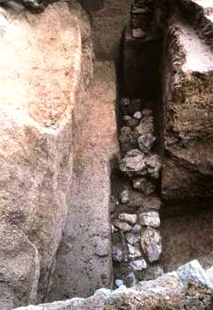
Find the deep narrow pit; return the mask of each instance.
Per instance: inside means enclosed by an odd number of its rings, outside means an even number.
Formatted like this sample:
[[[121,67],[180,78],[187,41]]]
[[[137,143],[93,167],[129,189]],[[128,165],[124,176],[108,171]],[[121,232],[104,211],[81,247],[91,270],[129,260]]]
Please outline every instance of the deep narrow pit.
[[[162,249],[161,237],[159,230],[160,223],[159,212],[161,202],[159,196],[161,159],[158,154],[159,149],[156,130],[155,118],[160,92],[160,66],[163,42],[162,32],[155,22],[153,3],[135,1],[132,8],[130,25],[126,27],[121,45],[121,58],[118,69],[118,92],[117,115],[118,135],[121,158],[116,160],[112,163],[111,188],[112,247],[114,278],[114,284],[116,288],[122,284],[133,286],[139,280],[155,278],[163,273],[159,260]]]
[[[111,185],[112,250],[113,260],[114,286],[118,287],[123,284],[133,286],[140,280],[153,279],[165,272],[173,270],[187,262],[193,259],[199,259],[205,268],[212,266],[213,235],[212,204],[208,201],[194,201],[170,204],[161,202],[161,176],[160,171],[162,167],[164,158],[164,122],[166,110],[163,99],[165,83],[164,77],[165,63],[167,55],[165,40],[165,25],[158,23],[160,19],[156,17],[156,9],[151,2],[135,1],[132,10],[131,25],[125,30],[121,46],[121,58],[118,69],[118,87],[119,93],[117,107],[117,115],[118,135],[121,159],[115,159],[112,164]],[[167,17],[167,8],[164,8],[163,16]]]

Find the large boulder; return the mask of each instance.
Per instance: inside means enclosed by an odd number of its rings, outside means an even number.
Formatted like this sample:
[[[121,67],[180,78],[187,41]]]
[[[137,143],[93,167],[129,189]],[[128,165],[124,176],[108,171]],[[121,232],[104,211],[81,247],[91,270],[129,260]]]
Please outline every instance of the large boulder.
[[[62,2],[48,6],[42,14],[35,15],[24,11],[17,12],[0,8],[0,68],[0,163],[1,167],[0,182],[0,253],[0,283],[1,291],[0,298],[1,310],[6,309],[36,301],[36,295],[38,291],[41,299],[47,290],[49,275],[54,264],[54,257],[60,242],[67,212],[67,204],[66,199],[69,191],[72,175],[72,159],[73,155],[72,136],[73,118],[77,124],[82,110],[81,97],[92,73],[91,48],[88,38],[89,34],[86,20],[81,22],[81,10],[69,4]]]

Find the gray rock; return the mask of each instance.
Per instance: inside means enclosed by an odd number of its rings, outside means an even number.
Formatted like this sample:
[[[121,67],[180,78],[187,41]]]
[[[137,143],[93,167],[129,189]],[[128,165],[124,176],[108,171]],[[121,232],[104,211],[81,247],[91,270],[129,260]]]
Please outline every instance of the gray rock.
[[[201,283],[205,286],[213,290],[213,284],[208,277],[206,273],[200,264],[197,260],[194,260],[178,268],[177,272],[180,279],[185,286],[191,281],[199,283]]]
[[[141,238],[141,245],[142,249],[148,260],[151,263],[159,260],[160,256],[162,252],[162,245],[160,233],[155,229],[150,227],[149,227],[142,233]]]
[[[128,115],[124,115],[123,118],[124,121],[126,122],[131,120],[132,118],[132,117]]]
[[[159,178],[159,174],[162,166],[161,160],[159,155],[155,154],[156,155],[147,156],[145,162],[145,163],[147,170],[147,174],[151,176],[151,177],[155,179]]]
[[[123,106],[127,106],[130,105],[130,99],[128,98],[123,98],[120,100],[120,104]]]
[[[146,37],[146,32],[144,31],[140,28],[133,28],[132,31],[132,37],[135,38],[142,39]]]
[[[125,279],[125,285],[128,287],[132,287],[136,285],[138,281],[134,273],[135,272],[131,272]]]
[[[160,266],[149,266],[149,268],[148,268],[144,271],[142,276],[140,277],[139,275],[139,280],[141,277],[141,280],[152,280],[157,278],[163,275],[164,273],[163,268]]]
[[[136,234],[140,233],[141,229],[141,226],[139,224],[135,224],[137,225],[134,225],[132,229],[132,233]]]
[[[126,235],[126,239],[127,243],[132,244],[130,245],[135,245],[139,240],[139,235],[137,235],[134,233],[127,233]]]
[[[126,154],[126,155],[120,162],[120,170],[130,176],[134,176],[135,174],[139,174],[144,171],[145,171],[146,167],[145,159],[145,155],[138,150],[136,149],[134,149]]]
[[[134,128],[138,126],[139,124],[139,120],[138,120],[134,118],[130,119],[132,120],[127,121],[127,125],[131,128]]]
[[[141,271],[147,268],[147,264],[145,260],[143,259],[139,259],[141,260],[136,260],[131,262],[130,264],[131,268],[135,271]]]
[[[111,232],[112,234],[116,231],[114,225],[111,224]]]
[[[133,188],[140,190],[140,191],[146,195],[149,195],[153,193],[156,189],[154,184],[144,177],[142,178],[138,178],[133,180]]]
[[[147,133],[147,134],[139,136],[138,141],[139,148],[142,152],[147,153],[149,153],[153,146],[156,139],[154,135],[151,133]]]
[[[116,287],[118,288],[123,285],[124,285],[124,281],[120,279],[116,279],[115,282]]]
[[[119,220],[126,222],[131,225],[134,225],[137,221],[137,215],[135,214],[121,213],[118,218],[119,218]]]
[[[129,191],[127,190],[125,190],[121,192],[120,195],[120,199],[121,203],[125,204],[129,202]]]
[[[123,260],[123,251],[121,247],[117,246],[113,246],[112,249],[112,255],[113,261],[117,263],[121,263]]]
[[[139,150],[138,149],[134,149],[126,153],[125,157],[120,160],[120,170],[125,173],[130,177],[135,176],[143,176],[148,175],[153,178],[159,178],[159,175],[161,167],[162,166],[160,157],[156,154],[152,155],[146,155]]]
[[[129,244],[127,244],[128,252],[128,257],[130,260],[134,260],[140,257],[141,257],[141,252],[137,246],[133,246]]]
[[[119,221],[120,220],[116,220],[114,223],[114,226],[123,231],[123,232],[127,232],[131,231],[132,227],[132,226],[127,223]]]
[[[151,211],[149,212],[145,212],[141,214],[140,215],[140,222],[142,226],[150,226],[156,228],[158,228],[160,225],[160,220],[159,213],[155,211]]]
[[[140,111],[136,111],[138,112],[134,113],[133,117],[138,120],[140,120],[142,117],[142,113]]]
[[[153,119],[152,113],[151,115],[145,114],[141,120],[139,125],[136,127],[136,131],[137,131],[139,135],[154,134],[154,130]],[[143,115],[143,112],[142,113]]]

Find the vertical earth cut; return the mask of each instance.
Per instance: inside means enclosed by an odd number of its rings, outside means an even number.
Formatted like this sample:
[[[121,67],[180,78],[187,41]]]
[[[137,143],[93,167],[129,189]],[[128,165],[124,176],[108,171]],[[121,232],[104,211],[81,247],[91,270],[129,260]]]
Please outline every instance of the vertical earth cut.
[[[0,188],[0,267],[1,271],[0,278],[0,309],[10,309],[16,306],[35,302],[42,299],[47,291],[50,271],[53,267],[55,255],[60,242],[68,208],[67,199],[69,193],[72,176],[73,154],[73,119],[80,121],[83,106],[81,98],[92,74],[92,51],[88,23],[85,18],[81,23],[81,11],[71,2],[69,6],[64,2],[50,5],[42,14],[36,15],[22,11],[18,13],[0,8],[0,64],[1,68],[0,103],[1,116],[0,127],[1,134],[0,145],[0,161],[1,165]]]
[[[201,197],[210,197],[212,193],[213,150],[212,146],[213,140],[213,73],[213,54],[211,48],[205,40],[206,37],[205,32],[202,38],[199,30],[202,28],[198,21],[193,24],[189,24],[185,17],[184,7],[182,10],[177,10],[175,16],[169,25],[167,33],[166,57],[164,61],[165,66],[164,79],[163,112],[164,111],[163,129],[164,147],[164,166],[162,172],[162,196],[165,201],[180,201],[186,199],[195,199]],[[203,15],[198,15],[200,23],[204,23],[202,19]]]

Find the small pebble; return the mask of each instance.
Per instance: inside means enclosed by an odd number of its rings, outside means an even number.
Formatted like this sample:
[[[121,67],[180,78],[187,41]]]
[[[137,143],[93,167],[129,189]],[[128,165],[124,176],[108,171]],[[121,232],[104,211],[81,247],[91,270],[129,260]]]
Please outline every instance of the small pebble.
[[[160,227],[160,220],[159,213],[155,211],[151,211],[149,212],[145,212],[141,214],[140,215],[140,221],[141,225],[146,226],[148,226],[156,228]]]
[[[135,271],[141,271],[147,268],[147,264],[145,260],[143,259],[139,260],[136,260],[131,262],[130,264],[131,268]]]
[[[127,190],[125,190],[121,192],[120,195],[120,199],[121,203],[125,204],[129,202],[129,191]]]
[[[134,225],[132,229],[132,233],[136,234],[140,233],[141,229],[141,226],[139,224],[135,224],[137,225]]]
[[[135,214],[121,213],[118,218],[119,218],[119,220],[129,223],[130,225],[134,225],[137,221],[137,215]]]
[[[115,282],[116,287],[118,288],[123,285],[124,285],[124,281],[120,279],[116,279]]]
[[[116,220],[114,223],[114,226],[118,228],[119,229],[124,232],[128,232],[132,230],[132,226],[127,223]]]
[[[112,255],[113,261],[117,263],[121,263],[123,259],[123,252],[121,248],[117,246],[113,246],[112,251]]]
[[[137,235],[133,233],[127,233],[126,235],[126,239],[127,243],[132,244],[130,245],[135,245],[139,240],[139,235]]]
[[[128,252],[129,255],[128,256],[130,260],[134,260],[140,257],[141,257],[141,253],[139,249],[140,248],[138,248],[135,246],[133,246],[129,244],[127,244]]]
[[[133,116],[135,119],[140,120],[142,117],[142,113],[139,111],[137,111]]]
[[[124,121],[129,121],[133,118],[132,117],[128,115],[124,115],[123,118]]]
[[[136,285],[138,281],[134,273],[133,272],[129,274],[125,279],[125,283],[127,287],[131,287]]]
[[[123,98],[120,100],[120,104],[124,106],[126,106],[130,105],[130,99],[128,98]]]

